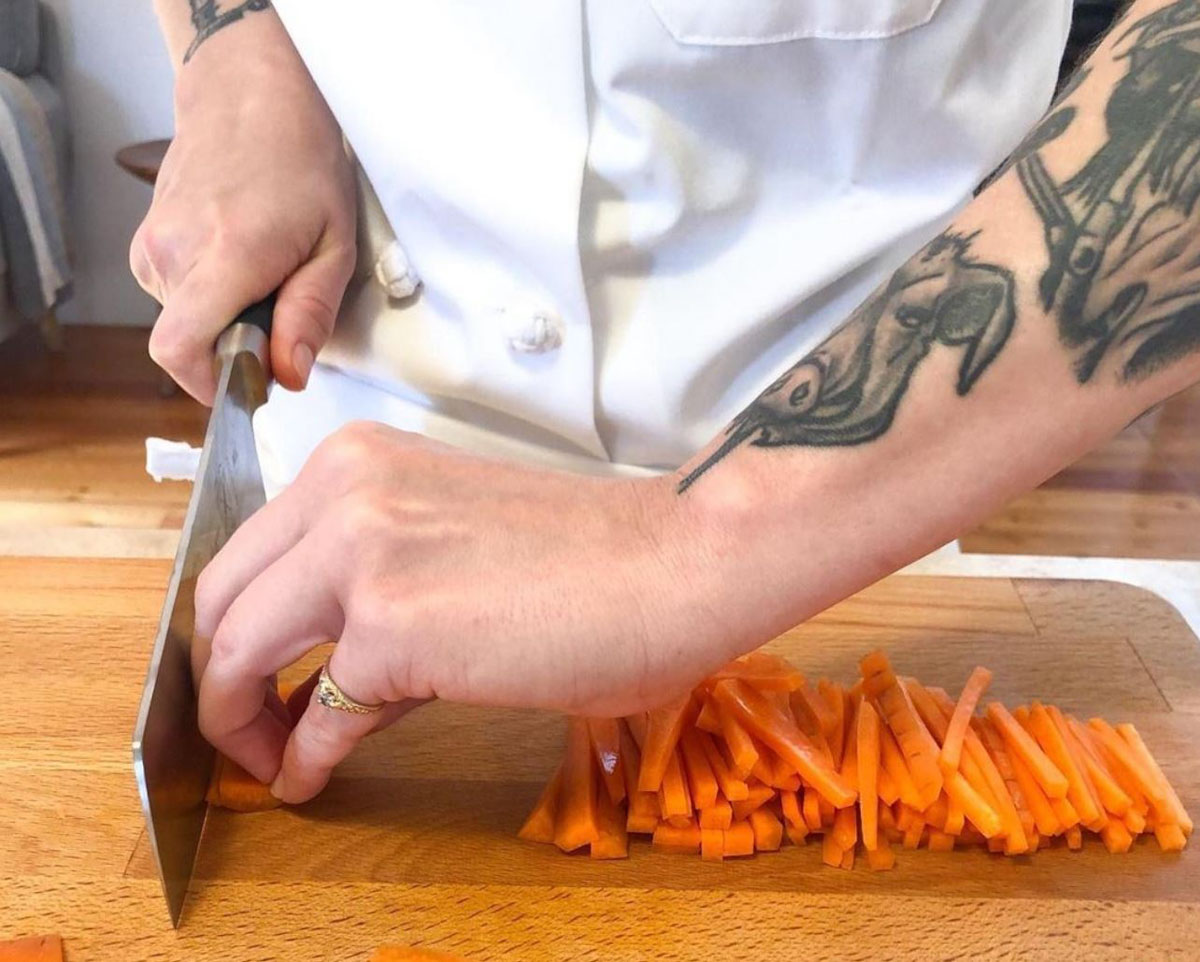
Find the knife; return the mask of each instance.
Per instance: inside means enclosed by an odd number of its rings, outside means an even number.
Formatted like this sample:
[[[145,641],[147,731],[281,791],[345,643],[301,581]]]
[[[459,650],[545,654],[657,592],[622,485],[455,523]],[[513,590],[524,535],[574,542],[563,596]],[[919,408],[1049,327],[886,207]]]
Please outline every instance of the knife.
[[[218,382],[198,469],[167,592],[143,692],[132,745],[133,763],[151,845],[173,926],[178,928],[207,812],[206,793],[213,769],[214,751],[198,731],[197,692],[192,666],[195,585],[199,574],[241,524],[266,501],[252,427],[252,415],[267,399],[269,343],[274,294],[244,310],[217,340]]]

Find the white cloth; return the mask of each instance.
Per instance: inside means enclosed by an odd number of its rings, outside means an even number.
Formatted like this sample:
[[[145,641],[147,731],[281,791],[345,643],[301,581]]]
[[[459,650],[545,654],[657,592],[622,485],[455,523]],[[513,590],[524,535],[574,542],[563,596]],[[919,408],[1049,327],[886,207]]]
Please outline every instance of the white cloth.
[[[675,467],[703,445],[781,369],[824,338],[883,277],[945,223],[1033,124],[1049,102],[1070,20],[1070,0],[525,0],[496,4],[467,0],[346,0],[335,7],[306,0],[277,0],[276,7],[348,137],[421,288],[403,300],[392,299],[373,275],[380,252],[367,255],[309,393],[276,392],[259,417],[260,441],[281,481],[294,474],[318,439],[351,415],[385,420],[444,439],[573,468],[613,464],[658,469]]]

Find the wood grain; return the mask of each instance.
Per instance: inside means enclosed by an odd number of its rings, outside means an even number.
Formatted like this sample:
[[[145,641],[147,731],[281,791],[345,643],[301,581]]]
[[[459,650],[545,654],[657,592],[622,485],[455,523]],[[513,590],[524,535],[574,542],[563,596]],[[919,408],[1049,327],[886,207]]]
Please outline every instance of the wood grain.
[[[182,931],[171,931],[149,856],[129,763],[129,737],[167,570],[166,562],[0,559],[0,691],[10,696],[0,724],[0,938],[54,931],[64,934],[69,960],[362,960],[381,942],[420,944],[462,954],[473,960],[602,960],[606,962],[777,959],[1192,960],[1200,933],[1200,857],[1162,855],[1152,843],[1115,858],[1093,843],[1078,855],[1058,848],[1027,859],[1005,859],[974,852],[903,854],[892,874],[824,870],[815,846],[719,865],[653,852],[638,842],[629,861],[599,864],[521,843],[513,835],[561,748],[561,720],[539,713],[430,705],[362,746],[321,798],[303,807],[247,816],[214,813],[209,822]],[[772,644],[811,672],[851,677],[857,658],[872,646],[886,644],[901,669],[955,689],[979,661],[996,669],[996,694],[1013,702],[1037,696],[1139,725],[1193,811],[1200,808],[1200,649],[1176,613],[1148,593],[1114,584],[895,577],[862,593]]]

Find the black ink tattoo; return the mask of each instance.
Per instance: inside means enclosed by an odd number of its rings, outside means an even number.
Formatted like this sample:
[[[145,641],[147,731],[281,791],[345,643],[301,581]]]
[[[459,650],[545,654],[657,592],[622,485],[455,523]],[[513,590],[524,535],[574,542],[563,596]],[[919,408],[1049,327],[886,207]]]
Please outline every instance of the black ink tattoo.
[[[698,478],[739,446],[850,446],[873,440],[888,430],[916,369],[935,343],[966,347],[956,385],[958,395],[966,395],[1005,345],[1015,323],[1014,286],[1010,271],[968,257],[973,237],[947,232],[931,241],[862,306],[844,326],[767,388],[727,429],[725,442],[678,485],[679,494],[687,490]]]
[[[183,62],[187,63],[203,43],[215,33],[240,20],[248,13],[262,11],[270,8],[271,4],[270,0],[244,0],[227,10],[223,10],[218,0],[188,0],[191,11],[191,21],[196,30],[196,35],[184,55]]]
[[[1075,372],[1080,383],[1089,381],[1103,364],[1111,366],[1124,381],[1144,377],[1200,347],[1200,227],[1195,216],[1200,193],[1200,0],[1178,0],[1132,23],[1117,39],[1117,59],[1128,61],[1127,71],[1114,88],[1103,113],[1108,137],[1075,174],[1060,183],[1053,177],[1040,151],[1075,121],[1075,109],[1067,106],[1051,114],[1014,160],[1018,177],[1042,221],[1050,262],[1039,283],[1041,305],[1056,315],[1061,341],[1075,353]]]

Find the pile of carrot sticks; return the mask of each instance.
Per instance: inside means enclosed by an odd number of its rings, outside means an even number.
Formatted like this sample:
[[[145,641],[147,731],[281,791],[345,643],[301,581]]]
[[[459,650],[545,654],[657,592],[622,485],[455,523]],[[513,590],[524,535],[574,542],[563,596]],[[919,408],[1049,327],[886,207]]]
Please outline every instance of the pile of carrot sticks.
[[[814,687],[786,660],[760,651],[731,663],[672,705],[622,719],[569,717],[565,757],[519,833],[521,838],[604,859],[628,856],[628,834],[652,835],[654,848],[717,860],[779,849],[785,838],[798,846],[819,835],[824,864],[850,869],[860,845],[872,870],[889,870],[895,863],[894,846],[947,851],[966,844],[1009,855],[1030,854],[1058,838],[1070,849],[1082,848],[1085,830],[1097,834],[1109,852],[1126,852],[1139,834],[1153,833],[1163,851],[1182,851],[1193,822],[1134,726],[1093,718],[1085,722],[1039,701],[1011,710],[994,700],[978,711],[992,677],[987,668],[975,668],[956,702],[943,690],[895,674],[884,652],[876,651],[861,659],[861,678],[848,689],[823,679]]]

